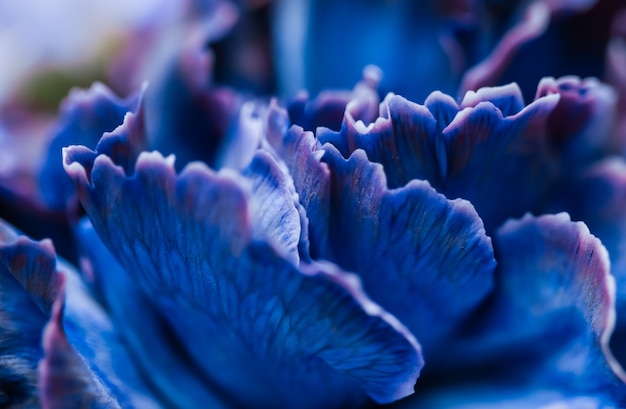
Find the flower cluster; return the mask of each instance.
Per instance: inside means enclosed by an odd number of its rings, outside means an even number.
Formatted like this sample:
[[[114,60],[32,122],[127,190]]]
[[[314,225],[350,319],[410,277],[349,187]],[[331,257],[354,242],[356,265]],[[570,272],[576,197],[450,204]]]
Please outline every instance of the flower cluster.
[[[1,178],[0,243],[0,406],[12,408],[361,408],[385,406],[406,408],[626,408],[626,239],[626,49],[623,25],[626,8],[617,1],[538,1],[505,6],[492,2],[442,2],[438,7],[414,2],[270,2],[255,6],[220,2],[195,2],[178,26],[164,31],[149,82],[129,98],[121,98],[101,83],[66,98],[45,158],[27,193]],[[233,62],[232,78],[210,79],[229,63],[223,46],[246,48],[249,63],[267,48],[252,46],[244,28],[273,16],[278,81],[260,74],[253,80]],[[567,48],[581,43],[566,34],[581,21],[603,21],[609,32],[578,55]],[[555,46],[563,53],[549,57],[525,76],[520,60]],[[357,65],[363,76],[352,90],[295,93],[293,86],[315,91],[344,83]],[[337,49],[334,26],[345,22],[349,12],[359,20]],[[571,63],[573,74],[587,75],[576,66],[581,56],[590,63],[584,67],[605,80],[561,75],[561,64]],[[252,96],[249,90],[280,88],[287,98]],[[53,238],[34,241],[7,223],[49,235]],[[294,26],[301,9],[308,10],[309,19]],[[464,92],[459,99],[448,94],[458,87]],[[235,87],[255,83],[247,92]],[[607,59],[589,58],[596,51]],[[211,54],[205,46],[219,43]]]

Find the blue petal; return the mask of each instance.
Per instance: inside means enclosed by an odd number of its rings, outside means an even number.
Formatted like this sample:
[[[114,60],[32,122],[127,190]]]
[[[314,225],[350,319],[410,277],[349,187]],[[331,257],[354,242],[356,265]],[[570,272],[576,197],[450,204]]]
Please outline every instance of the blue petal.
[[[297,265],[300,259],[299,252],[299,246],[301,239],[306,242],[308,233],[301,223],[301,214],[299,210],[298,198],[292,181],[288,174],[281,169],[276,161],[267,153],[263,151],[258,151],[253,158],[248,168],[242,174],[252,182],[249,208],[251,213],[250,220],[252,237],[272,243],[277,250],[283,252],[284,257]],[[306,253],[309,244],[304,244]]]
[[[508,54],[507,49],[514,48],[499,69],[498,83],[518,82],[526,98],[531,98],[535,86],[541,78],[550,75],[560,76],[567,75],[602,78],[605,74],[605,59],[611,24],[615,24],[620,10],[624,10],[624,2],[609,0],[583,0],[583,1],[543,2],[522,2],[526,8],[526,17],[519,26],[513,27],[507,35],[508,39],[502,39],[500,55]],[[546,20],[538,25],[531,15],[531,10],[544,7]],[[540,27],[535,35],[527,36],[526,34],[534,30],[533,25]],[[494,85],[497,83],[493,82],[484,85]]]
[[[62,321],[64,304],[64,289],[62,284],[61,289],[54,304],[50,320],[44,329],[43,338],[43,345],[44,355],[39,365],[39,387],[42,407],[49,409],[58,409],[86,407],[95,408],[120,408],[119,404],[86,366],[83,360],[70,344],[66,336]]]
[[[609,271],[608,254],[598,239],[591,235],[585,224],[572,222],[566,213],[535,218],[527,216],[522,219],[508,222],[495,233],[494,242],[498,263],[495,292],[489,303],[485,305],[479,319],[468,323],[466,330],[471,336],[457,338],[448,356],[455,365],[472,363],[481,369],[468,371],[473,374],[490,374],[501,379],[536,382],[546,387],[577,393],[610,393],[612,397],[624,403],[626,396],[626,376],[609,351],[608,344],[615,318],[614,301],[614,281]],[[517,368],[513,374],[510,370],[511,366]]]
[[[577,77],[569,76],[557,79],[551,78],[543,78],[537,87],[537,97],[553,94],[559,94],[560,98],[558,104],[550,114],[547,124],[551,142],[561,150],[563,165],[567,170],[566,177],[575,177],[579,170],[608,153],[609,149],[614,148],[614,142],[612,138],[616,105],[616,96],[614,90],[610,87],[600,83],[596,78],[581,79]]]
[[[585,221],[591,232],[599,238],[608,251],[611,263],[611,273],[615,276],[617,293],[616,298],[617,319],[616,332],[612,340],[613,349],[617,357],[622,363],[626,362],[626,350],[624,342],[626,335],[626,255],[623,250],[626,243],[626,212],[626,164],[622,158],[611,158],[603,161],[588,169],[575,184],[568,195],[564,195],[562,208],[570,212],[573,219]]]
[[[459,111],[459,107],[455,100],[450,96],[438,91],[434,91],[428,97],[423,104],[431,113],[436,120],[434,141],[435,151],[437,158],[439,175],[439,179],[444,179],[447,173],[447,157],[445,140],[438,135],[443,135],[443,131],[453,120]],[[440,187],[435,183],[442,180],[434,179],[429,181],[436,187]]]
[[[442,134],[444,129],[450,124],[458,112],[459,111],[459,107],[454,98],[439,91],[434,91],[425,100],[424,105],[431,113],[435,119],[437,124],[436,127],[436,134]],[[445,175],[445,171],[441,173]]]
[[[66,146],[74,144],[79,144],[94,148],[104,132],[111,131],[121,124],[125,114],[135,109],[138,99],[135,95],[124,101],[115,95],[104,85],[96,82],[88,91],[74,89],[63,103],[58,129],[52,140],[45,163],[40,173],[40,186],[44,201],[52,208],[65,208],[68,200],[74,193],[72,185],[63,169],[61,149]]]
[[[365,289],[370,296],[406,324],[422,343],[427,360],[445,352],[437,347],[442,337],[451,333],[490,292],[493,286],[494,257],[490,239],[486,235],[481,221],[470,203],[462,200],[450,201],[435,191],[427,182],[414,180],[403,188],[392,190],[386,189],[385,176],[380,165],[370,163],[362,151],[357,150],[346,162],[332,146],[326,145],[325,159],[331,170],[331,209],[329,221],[329,248],[326,256],[346,269],[357,273],[362,278]]]
[[[371,63],[379,66],[385,74],[381,81],[381,93],[396,92],[414,100],[423,100],[432,89],[440,89],[449,93],[457,89],[458,77],[450,60],[450,50],[445,47],[445,21],[437,16],[430,3],[406,1],[364,3],[357,0],[337,2],[325,1],[298,1],[293,4],[279,4],[279,13],[277,47],[281,67],[286,70],[279,77],[283,79],[282,92],[291,96],[301,88],[316,93],[327,88],[344,89],[357,81],[363,68]],[[294,7],[304,21],[294,21]]]
[[[66,169],[76,183],[79,195],[99,234],[124,267],[152,298],[179,338],[184,340],[186,349],[216,386],[234,401],[244,405],[313,407],[352,404],[365,398],[361,388],[376,401],[389,402],[410,394],[422,364],[418,345],[410,333],[396,320],[366,298],[358,286],[358,279],[326,264],[301,265],[299,269],[283,258],[266,242],[251,239],[249,193],[238,176],[229,172],[217,175],[199,163],[190,164],[179,176],[175,174],[172,161],[156,153],[139,155],[133,177],[128,177],[105,156],[98,156],[93,163],[74,163],[76,148],[65,149]],[[85,167],[92,167],[90,182]]]
[[[199,401],[211,408],[225,408],[228,401],[211,393],[211,381],[198,369],[198,365],[185,352],[181,346],[184,339],[178,339],[162,315],[158,312],[150,298],[140,290],[129,274],[121,267],[115,258],[104,245],[88,220],[83,220],[79,226],[78,233],[82,247],[82,258],[83,272],[87,271],[94,281],[106,305],[116,329],[124,341],[133,360],[138,366],[145,380],[158,394],[161,399],[173,406],[190,409],[196,408]]]
[[[146,121],[146,130],[150,140],[150,147],[166,154],[175,154],[181,166],[193,160],[203,160],[213,165],[218,158],[221,146],[231,125],[235,119],[240,103],[238,95],[230,89],[216,86],[211,83],[210,77],[213,67],[213,57],[205,46],[219,37],[236,21],[236,10],[229,2],[215,2],[218,6],[209,14],[210,18],[204,19],[188,28],[183,32],[169,32],[160,56],[153,61],[151,81],[145,95]]]
[[[328,246],[328,229],[330,182],[330,177],[327,165],[321,162],[322,151],[318,150],[318,144],[313,133],[305,131],[296,125],[288,129],[288,121],[286,112],[273,105],[268,115],[268,126],[266,136],[269,143],[275,150],[278,156],[284,163],[293,181],[295,189],[299,196],[299,200],[306,213],[310,243],[310,256],[318,259]]]
[[[228,168],[236,170],[241,170],[250,164],[253,155],[260,147],[263,136],[264,126],[263,118],[265,113],[262,106],[256,106],[253,102],[248,102],[243,104],[239,113],[239,119],[225,136],[224,140],[219,148],[214,167],[215,169]]]
[[[66,288],[66,296],[63,321],[65,334],[71,346],[86,364],[87,370],[98,384],[102,385],[102,393],[110,395],[114,399],[124,408],[142,408],[151,409],[161,407],[154,396],[159,394],[154,393],[147,387],[119,333],[102,307],[94,301],[78,274],[71,266],[59,261],[58,265],[65,278]],[[102,397],[105,402],[110,398]]]
[[[336,131],[340,130],[345,112],[355,120],[360,120],[367,123],[375,120],[378,115],[379,96],[377,90],[382,74],[379,68],[374,66],[367,66],[363,71],[363,79],[350,91],[337,91],[329,90],[321,92],[316,98],[310,101],[307,92],[301,92],[288,103],[288,110],[291,123],[299,126],[308,131],[314,131],[319,127],[325,127]]]
[[[341,131],[337,132],[321,129],[317,133],[320,143],[332,143],[346,157],[359,148],[364,150],[372,161],[380,163],[384,166],[389,187],[394,188],[403,186],[413,179],[426,179],[435,185],[440,185],[443,176],[440,172],[440,162],[445,160],[438,157],[438,145],[441,145],[441,136],[436,133],[436,121],[428,109],[398,96],[389,95],[382,104],[383,116],[377,119],[374,123],[367,126],[361,121],[357,121],[348,111],[345,116]]]
[[[476,106],[463,109],[443,132],[447,151],[447,170],[445,183],[440,191],[450,198],[460,197],[469,200],[473,204],[483,220],[487,231],[491,231],[509,217],[519,217],[528,211],[537,208],[558,179],[558,164],[555,160],[556,154],[551,151],[547,131],[547,120],[559,99],[558,95],[549,95],[535,101],[513,116],[503,117],[501,111],[490,102],[480,102]]]
[[[308,131],[314,131],[319,127],[323,127],[335,130],[340,130],[344,115],[345,109],[352,96],[350,91],[323,91],[311,101],[307,92],[301,92],[288,102],[288,107],[289,117],[292,123],[299,126]]]
[[[467,94],[459,107],[451,97],[438,93],[431,94],[423,106],[389,94],[381,106],[382,116],[367,126],[363,122],[355,120],[347,110],[341,130],[337,132],[321,128],[317,132],[320,143],[331,143],[346,157],[359,148],[364,150],[370,160],[383,165],[389,188],[401,187],[415,179],[426,179],[436,189],[450,198],[463,198],[471,201],[482,218],[489,232],[510,217],[518,217],[528,211],[540,208],[545,197],[560,179],[559,154],[554,148],[550,139],[548,121],[559,100],[559,95],[550,95],[540,98],[524,108],[519,88],[512,84],[503,87],[487,88]]]
[[[504,32],[501,38],[496,37],[499,41],[493,48],[488,56],[467,71],[464,76],[460,87],[462,92],[488,86],[493,86],[499,83],[507,83],[501,81],[501,77],[510,66],[511,62],[524,46],[528,47],[529,43],[541,36],[546,30],[550,23],[551,14],[556,10],[546,2],[535,2],[527,6],[523,13],[517,12],[524,17],[514,22],[513,26]],[[516,75],[513,79],[509,78],[506,82],[523,81],[522,88],[527,91],[529,87],[524,75]],[[539,78],[535,78],[529,86],[534,87]],[[550,56],[543,56],[539,62],[548,60]],[[510,2],[515,5],[509,8],[517,9],[515,2]],[[537,63],[542,68],[546,68],[543,64]]]
[[[515,115],[524,108],[524,100],[519,86],[514,83],[498,87],[487,87],[481,88],[476,91],[470,90],[465,94],[461,103],[461,108],[474,107],[481,102],[491,102],[494,106],[498,108],[504,117]]]
[[[54,250],[49,241],[33,242],[12,232],[8,226],[0,225],[0,233],[3,243],[0,249],[2,279],[0,289],[3,295],[1,305],[4,349],[1,354],[8,363],[1,374],[1,382],[9,384],[13,390],[23,394],[30,389],[30,394],[36,393],[32,388],[20,383],[28,379],[36,381],[35,372],[41,355],[42,331],[51,312],[52,302],[64,296],[61,285],[66,282],[68,296],[65,327],[70,342],[80,354],[89,364],[89,368],[75,375],[83,380],[80,373],[99,378],[103,387],[98,399],[116,399],[125,407],[157,408],[149,397],[116,334],[104,312],[92,301],[72,269],[62,263],[58,263],[65,276],[57,274]],[[59,310],[54,325],[60,323]],[[67,350],[64,340],[60,345]],[[27,398],[24,394],[14,399]],[[77,357],[76,352],[67,353]],[[31,374],[25,372],[28,367]]]
[[[22,293],[28,294],[29,298],[40,310],[44,314],[48,314],[58,291],[58,279],[55,269],[55,255],[53,246],[49,240],[45,240],[40,243],[33,242],[25,237],[21,237],[7,225],[3,223],[0,226],[0,238],[2,242],[0,249],[0,254],[4,263],[5,274],[9,275],[23,288]]]
[[[42,355],[41,344],[41,333],[47,321],[47,315],[58,290],[59,281],[54,271],[55,261],[51,243],[47,241],[36,243],[18,235],[4,223],[0,223],[0,331],[2,342],[0,342],[0,403],[13,407],[37,407],[39,400],[37,389],[37,364]]]

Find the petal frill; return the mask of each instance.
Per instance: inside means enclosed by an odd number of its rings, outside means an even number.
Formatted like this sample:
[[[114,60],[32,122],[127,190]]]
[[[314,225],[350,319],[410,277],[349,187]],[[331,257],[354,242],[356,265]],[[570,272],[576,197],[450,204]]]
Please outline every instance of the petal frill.
[[[364,122],[356,119],[347,111],[340,131],[337,132],[322,128],[317,131],[317,136],[321,144],[331,143],[347,158],[355,149],[363,149],[372,161],[380,163],[384,166],[388,184],[390,188],[402,187],[412,179],[427,179],[434,185],[439,185],[443,177],[439,172],[440,164],[446,159],[439,157],[441,141],[441,136],[436,131],[436,120],[426,107],[409,101],[402,97],[390,94],[386,97],[381,106],[382,116],[366,126]]]
[[[524,108],[524,100],[519,86],[515,83],[511,83],[506,85],[498,87],[487,87],[481,88],[476,91],[470,90],[466,92],[460,105],[461,109],[468,107],[473,107],[477,105],[481,102],[490,102],[499,109],[503,117],[511,116],[516,114]]]
[[[469,202],[459,199],[451,201],[438,193],[425,181],[414,180],[402,188],[391,190],[386,187],[385,175],[380,165],[369,162],[363,151],[357,149],[347,161],[331,145],[325,145],[326,154],[323,159],[331,170],[330,216],[328,220],[329,242],[326,257],[347,270],[356,272],[362,279],[365,291],[377,302],[399,318],[421,341],[427,361],[447,352],[438,347],[443,337],[450,334],[484,299],[492,289],[495,263],[492,245],[476,212]]]
[[[68,198],[74,194],[73,186],[63,170],[61,149],[66,146],[74,144],[81,144],[91,148],[95,147],[104,132],[108,132],[113,130],[122,123],[125,114],[136,109],[140,98],[136,95],[124,100],[117,96],[103,84],[97,82],[87,90],[73,89],[62,105],[58,129],[52,138],[46,159],[40,174],[40,187],[42,196],[47,205],[53,208],[61,209],[66,207]]]
[[[8,226],[1,222],[0,227],[0,381],[0,402],[10,408],[36,407],[39,402],[37,387],[37,364],[42,355],[41,344],[41,334],[47,320],[47,316],[57,292],[59,283],[54,272],[54,257],[51,242],[35,243],[21,237]]]
[[[558,158],[549,146],[547,122],[550,114],[560,99],[558,95],[549,95],[536,100],[514,115],[505,117],[497,106],[488,101],[480,102],[475,106],[462,109],[443,132],[447,154],[447,164],[446,179],[442,187],[435,186],[449,198],[461,197],[472,202],[485,224],[486,230],[490,232],[510,217],[520,217],[526,212],[535,209],[557,181],[559,175]]]
[[[250,406],[321,407],[355,405],[368,395],[379,403],[389,402],[411,394],[422,364],[420,348],[413,336],[394,318],[368,299],[360,289],[358,278],[327,264],[301,264],[299,268],[279,255],[274,247],[254,237],[251,230],[250,192],[240,175],[227,171],[215,173],[201,163],[191,163],[177,176],[171,159],[165,159],[158,153],[140,154],[133,175],[127,175],[105,155],[86,157],[84,149],[72,147],[64,150],[66,170],[75,182],[79,196],[99,235],[124,268],[150,297],[191,356],[217,388],[237,404]]]
[[[612,339],[612,346],[615,354],[622,363],[626,362],[626,348],[624,342],[626,338],[626,255],[624,251],[626,244],[626,238],[624,234],[626,227],[626,215],[623,211],[626,207],[626,164],[623,158],[614,157],[602,161],[587,169],[573,185],[568,194],[563,196],[562,209],[568,211],[571,215],[572,219],[584,221],[592,233],[599,238],[608,251],[611,263],[611,272],[616,281],[616,305],[617,317],[615,333]]]
[[[288,173],[281,168],[266,153],[259,151],[261,140],[261,130],[257,129],[252,132],[257,134],[252,145],[247,147],[247,153],[241,162],[224,163],[228,169],[241,170],[250,183],[253,194],[250,199],[254,202],[251,208],[256,213],[252,220],[253,234],[273,242],[290,255],[290,259],[296,263],[299,259],[299,248],[303,247],[303,254],[308,254],[308,234],[302,220],[304,211],[299,203],[292,181]],[[135,113],[128,113],[124,119],[124,123],[101,139],[96,148],[99,153],[107,155],[128,174],[132,174],[134,165],[140,153],[145,147],[145,132],[143,126],[143,109]],[[242,143],[249,141],[245,127],[232,137]],[[263,120],[244,117],[243,122],[254,121],[254,128],[259,128]],[[95,154],[85,148],[81,154],[93,159]],[[247,109],[245,105],[241,115],[246,115]],[[234,142],[235,146],[230,146],[234,150],[238,143]]]
[[[303,228],[297,195],[291,179],[280,167],[278,163],[266,151],[258,151],[254,156],[250,164],[242,173],[251,183],[251,194],[249,200],[251,234],[254,238],[272,243],[279,252],[283,252],[285,258],[297,265],[300,261],[299,250],[300,239],[307,241],[308,233]]]
[[[0,307],[2,322],[2,370],[0,374],[0,382],[3,386],[3,402],[18,407],[26,402],[36,403],[39,399],[37,373],[37,364],[44,355],[42,332],[53,312],[52,305],[55,300],[62,300],[65,294],[63,288],[67,289],[67,308],[65,314],[64,330],[68,335],[67,339],[63,336],[60,344],[56,342],[53,350],[60,346],[76,362],[88,362],[88,366],[83,367],[74,375],[77,382],[90,386],[95,378],[102,387],[92,395],[103,402],[117,402],[124,407],[135,408],[158,408],[147,392],[107,316],[90,298],[76,273],[68,266],[56,260],[54,250],[49,241],[35,242],[13,232],[10,227],[2,224],[0,234],[2,241],[0,256],[2,263],[0,287],[3,295]],[[60,331],[59,323],[61,310],[57,310],[54,326]],[[57,273],[57,263],[62,274]]]
[[[148,142],[146,138],[144,107],[140,107],[136,112],[130,112],[125,115],[122,123],[111,132],[105,132],[97,144],[95,149],[99,152],[104,153],[113,158],[118,166],[120,166],[127,172],[132,172],[135,161],[141,152],[147,148]],[[88,154],[88,150],[85,150],[85,154]]]
[[[436,190],[450,198],[462,198],[471,201],[483,220],[488,233],[510,217],[518,217],[543,205],[542,200],[558,180],[560,173],[558,151],[554,150],[549,137],[548,121],[559,100],[559,95],[551,94],[538,99],[525,107],[518,87],[512,84],[500,87],[485,88],[475,92],[468,92],[459,106],[452,98],[438,92],[431,94],[422,106],[398,96],[388,95],[381,105],[381,117],[368,125],[356,120],[347,112],[341,130],[337,132],[322,128],[316,130],[319,142],[333,144],[346,158],[356,149],[363,149],[370,160],[383,165],[389,188],[398,188],[415,179],[427,179]]]
[[[613,140],[613,130],[615,123],[617,95],[611,87],[601,83],[595,78],[582,78],[571,76],[555,79],[551,77],[543,78],[538,85],[536,99],[551,94],[560,94],[559,102],[548,118],[548,131],[551,143],[559,149],[563,167],[568,171],[562,176],[572,178],[589,164],[607,155],[613,150],[621,153],[625,147],[619,147],[617,141]]]
[[[266,139],[278,158],[283,162],[293,181],[294,187],[299,197],[299,202],[304,209],[308,225],[310,253],[311,258],[319,258],[326,251],[328,244],[328,228],[330,184],[330,176],[328,166],[320,160],[323,154],[313,133],[298,126],[289,127],[287,113],[274,104],[268,113]]]
[[[64,280],[60,279],[60,290],[53,306],[50,319],[44,329],[43,336],[43,346],[44,354],[38,366],[39,374],[39,387],[42,409],[59,409],[87,407],[97,409],[117,409],[122,407],[111,395],[88,368],[82,358],[69,343],[63,326],[64,290]]]
[[[324,127],[335,130],[340,130],[346,106],[352,98],[352,93],[348,90],[343,91],[323,91],[312,100],[305,91],[299,93],[289,101],[287,108],[289,113],[289,117],[292,123],[299,126],[308,131],[314,131],[319,127]]]
[[[319,127],[324,127],[337,131],[341,129],[344,115],[349,115],[352,119],[369,123],[378,117],[379,96],[377,90],[382,74],[379,68],[374,66],[366,66],[363,71],[363,79],[350,91],[335,91],[331,90],[323,91],[314,99],[310,100],[306,92],[298,93],[289,103],[287,108],[292,125],[297,125],[308,131],[314,131]]]
[[[492,297],[483,307],[477,319],[468,321],[463,333],[458,334],[455,345],[451,345],[449,357],[454,364],[475,365],[468,371],[474,378],[489,377],[520,384],[530,381],[548,389],[553,388],[572,394],[605,394],[622,406],[625,402],[626,388],[624,372],[607,348],[615,318],[615,283],[611,275],[607,251],[582,222],[570,222],[569,214],[562,213],[534,218],[528,215],[521,219],[508,221],[495,233],[494,242],[498,264],[496,272],[496,287]]]

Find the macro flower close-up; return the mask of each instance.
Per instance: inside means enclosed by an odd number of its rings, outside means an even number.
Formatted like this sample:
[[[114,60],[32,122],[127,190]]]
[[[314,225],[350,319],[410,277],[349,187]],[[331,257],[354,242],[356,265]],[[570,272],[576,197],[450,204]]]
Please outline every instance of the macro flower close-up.
[[[59,0],[48,18],[38,5],[0,4],[0,48],[9,61],[0,81],[0,407],[13,409],[120,408],[394,408],[417,409],[538,408],[626,408],[626,4],[621,0],[440,1],[378,0],[209,0],[116,2],[91,8],[76,0]],[[50,31],[63,18],[68,27]]]

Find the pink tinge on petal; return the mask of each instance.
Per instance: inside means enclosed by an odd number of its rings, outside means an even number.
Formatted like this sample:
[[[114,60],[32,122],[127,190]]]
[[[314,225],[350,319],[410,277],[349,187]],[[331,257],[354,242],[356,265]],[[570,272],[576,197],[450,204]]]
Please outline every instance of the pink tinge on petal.
[[[612,29],[612,38],[607,49],[606,74],[608,83],[613,86],[618,95],[617,106],[617,121],[613,138],[613,151],[621,154],[626,153],[626,8],[614,17]]]
[[[69,343],[63,325],[63,317],[65,301],[65,276],[59,275],[60,288],[53,305],[50,319],[44,330],[42,343],[44,352],[44,356],[39,365],[39,386],[42,408],[47,409],[63,409],[75,407],[93,407],[120,408],[116,401],[103,391],[103,387],[88,369],[80,356]]]
[[[462,95],[465,91],[478,89],[482,87],[496,84],[498,80],[520,48],[525,44],[543,34],[549,25],[552,10],[548,4],[537,0],[530,5],[522,22],[515,27],[506,34],[487,59],[467,71],[461,83],[460,92]]]

